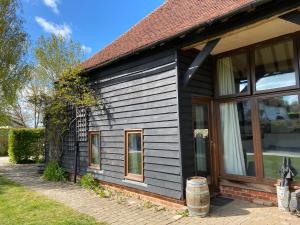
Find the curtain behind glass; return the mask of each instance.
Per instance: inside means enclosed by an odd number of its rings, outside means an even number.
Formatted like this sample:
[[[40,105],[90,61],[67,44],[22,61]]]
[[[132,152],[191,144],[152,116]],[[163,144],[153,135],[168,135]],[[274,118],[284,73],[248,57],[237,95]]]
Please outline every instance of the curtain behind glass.
[[[217,64],[217,68],[219,80],[219,93],[221,96],[224,95],[229,95],[234,94],[236,93],[235,86],[234,77],[234,73],[233,68],[232,61],[231,57],[225,57],[223,58],[218,60]]]
[[[236,103],[225,103],[220,105],[221,129],[223,140],[224,168],[224,172],[230,174],[242,175],[246,175],[245,163],[243,149],[242,140],[241,138],[239,121],[237,105]],[[235,93],[234,76],[233,71],[233,67],[232,62],[230,57],[226,57],[219,60],[218,61],[219,85],[219,90],[221,95],[227,95]]]
[[[92,134],[92,152],[91,163],[94,164],[100,165],[100,138],[98,134]]]
[[[131,133],[133,134],[128,134],[128,172],[130,173],[137,174],[141,174],[141,135],[138,133]]]

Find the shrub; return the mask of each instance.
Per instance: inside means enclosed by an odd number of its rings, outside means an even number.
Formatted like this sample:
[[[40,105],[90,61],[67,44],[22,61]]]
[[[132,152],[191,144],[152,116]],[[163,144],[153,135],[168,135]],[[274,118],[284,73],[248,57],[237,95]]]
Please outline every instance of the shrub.
[[[38,162],[44,159],[44,128],[12,128],[9,133],[8,154],[11,162],[16,163]]]
[[[0,156],[7,156],[8,154],[8,138],[9,128],[0,128]]]
[[[47,165],[44,171],[43,175],[43,179],[50,181],[61,182],[67,181],[66,180],[66,174],[63,168],[59,166],[58,162],[54,161],[50,161]]]
[[[90,173],[88,173],[84,175],[80,180],[80,185],[81,187],[93,190],[96,190],[99,186],[99,185],[95,180],[92,174]]]

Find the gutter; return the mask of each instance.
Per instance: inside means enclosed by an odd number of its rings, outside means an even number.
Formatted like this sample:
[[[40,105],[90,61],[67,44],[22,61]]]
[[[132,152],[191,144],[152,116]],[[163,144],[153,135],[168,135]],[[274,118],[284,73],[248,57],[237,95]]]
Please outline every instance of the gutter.
[[[123,59],[139,53],[146,50],[151,48],[155,48],[158,45],[162,46],[163,45],[167,42],[168,42],[177,38],[182,38],[188,34],[194,31],[200,31],[204,28],[210,26],[211,26],[215,23],[229,18],[233,16],[235,16],[243,12],[250,11],[254,9],[258,6],[265,4],[272,1],[273,0],[255,0],[257,1],[248,4],[244,6],[230,12],[224,15],[216,17],[203,23],[194,26],[190,28],[167,38],[163,39],[142,47],[131,52],[126,53],[117,57],[106,62],[87,69],[84,69],[83,73],[87,73],[94,70],[111,64],[121,59]]]

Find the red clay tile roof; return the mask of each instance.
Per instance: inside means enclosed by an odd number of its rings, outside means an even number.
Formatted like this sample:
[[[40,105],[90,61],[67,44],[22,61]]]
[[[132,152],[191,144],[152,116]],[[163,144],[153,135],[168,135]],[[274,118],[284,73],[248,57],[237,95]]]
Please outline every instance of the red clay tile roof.
[[[106,47],[82,63],[83,68],[87,69],[95,67],[148,46],[157,42],[188,30],[191,28],[225,15],[254,2],[257,2],[254,0],[167,0],[167,1],[122,35]]]

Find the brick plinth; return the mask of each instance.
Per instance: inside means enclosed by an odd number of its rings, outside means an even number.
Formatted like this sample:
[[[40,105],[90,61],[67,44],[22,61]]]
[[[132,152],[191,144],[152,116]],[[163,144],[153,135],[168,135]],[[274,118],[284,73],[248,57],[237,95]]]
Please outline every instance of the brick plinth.
[[[277,198],[276,193],[265,192],[261,191],[253,190],[242,188],[237,187],[225,186],[221,185],[223,186],[220,186],[220,193],[221,195],[233,198],[238,198],[244,200],[254,202],[258,202],[255,200],[261,200],[270,202],[274,205],[277,205]]]
[[[152,193],[132,188],[115,184],[107,182],[106,182],[96,179],[97,182],[108,189],[114,190],[120,192],[124,194],[124,196],[137,198],[143,200],[152,202],[152,203],[168,207],[168,208],[181,209],[185,209],[185,201],[183,200],[179,200],[166,197],[162,196]],[[68,175],[69,180],[73,180],[74,174],[70,173],[68,173],[69,177]],[[81,176],[77,174],[77,179],[78,183],[81,178]]]

